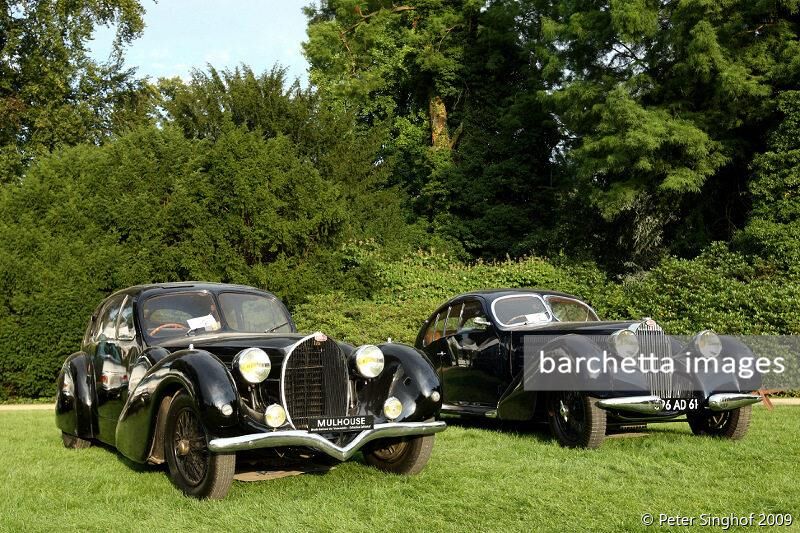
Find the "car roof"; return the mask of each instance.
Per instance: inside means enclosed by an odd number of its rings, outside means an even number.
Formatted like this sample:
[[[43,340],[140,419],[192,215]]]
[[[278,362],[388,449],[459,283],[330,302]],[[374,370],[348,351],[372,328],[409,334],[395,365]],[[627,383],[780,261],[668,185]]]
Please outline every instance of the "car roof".
[[[472,291],[461,294],[450,299],[447,303],[464,297],[477,296],[482,298],[489,303],[499,298],[519,294],[536,294],[542,296],[559,296],[584,301],[573,295],[566,293],[547,289],[535,288],[497,288],[495,289],[488,289]]]
[[[143,284],[134,286],[117,291],[108,298],[110,298],[116,295],[123,294],[135,295],[136,296],[163,291],[191,289],[218,292],[222,290],[234,290],[258,292],[264,294],[274,295],[268,291],[250,286],[235,284],[230,284],[213,282],[195,281],[186,281],[184,282],[174,282]]]

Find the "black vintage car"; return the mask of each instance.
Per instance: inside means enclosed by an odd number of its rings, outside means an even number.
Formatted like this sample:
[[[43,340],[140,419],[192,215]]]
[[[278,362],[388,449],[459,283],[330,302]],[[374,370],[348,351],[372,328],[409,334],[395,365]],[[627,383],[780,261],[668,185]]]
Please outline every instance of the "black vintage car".
[[[441,389],[438,376],[428,359],[413,347],[392,343],[356,347],[332,340],[322,333],[299,334],[285,306],[271,293],[245,286],[191,282],[137,286],[112,294],[96,309],[87,328],[80,351],[68,357],[57,378],[56,422],[67,448],[86,448],[94,439],[117,448],[123,455],[138,463],[167,464],[170,478],[185,494],[200,498],[223,498],[233,481],[237,451],[269,449],[263,452],[344,461],[361,449],[368,464],[389,472],[409,474],[419,473],[430,457],[435,433],[445,429],[445,423],[435,420],[441,406]]]
[[[737,439],[743,437],[749,426],[751,404],[761,401],[761,395],[747,393],[761,387],[758,375],[745,380],[725,372],[686,372],[681,362],[719,358],[727,354],[739,359],[753,352],[735,340],[706,330],[687,340],[666,336],[660,326],[649,318],[633,321],[600,321],[593,308],[571,295],[547,290],[505,289],[473,292],[458,296],[441,305],[423,324],[415,343],[434,363],[442,381],[444,398],[443,413],[518,421],[547,421],[555,438],[565,447],[599,447],[609,429],[641,428],[649,423],[673,421],[685,416],[694,433]],[[537,366],[529,361],[587,361],[591,355],[599,360],[628,358],[648,352],[656,362],[667,362],[676,369],[657,373],[635,370],[628,374],[602,371],[571,373],[554,384],[549,373],[553,366]]]

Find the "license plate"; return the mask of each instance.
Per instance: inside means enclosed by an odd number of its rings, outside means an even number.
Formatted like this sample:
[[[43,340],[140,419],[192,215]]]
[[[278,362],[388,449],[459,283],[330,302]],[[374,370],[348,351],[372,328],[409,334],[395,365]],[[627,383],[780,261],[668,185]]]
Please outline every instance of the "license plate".
[[[314,433],[340,432],[359,431],[371,429],[374,427],[374,417],[370,415],[355,415],[357,416],[334,417],[326,417],[310,418],[308,431]]]
[[[696,398],[675,398],[673,399],[664,399],[664,411],[695,411],[700,409],[700,401]]]

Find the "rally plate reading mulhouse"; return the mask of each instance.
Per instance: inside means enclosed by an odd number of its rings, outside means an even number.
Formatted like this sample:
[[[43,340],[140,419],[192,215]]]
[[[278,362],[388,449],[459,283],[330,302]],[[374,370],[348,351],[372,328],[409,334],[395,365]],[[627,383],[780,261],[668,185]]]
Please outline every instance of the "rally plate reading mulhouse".
[[[374,425],[374,417],[370,415],[357,415],[355,416],[310,418],[308,431],[314,433],[322,433],[344,431],[359,431],[372,429]]]

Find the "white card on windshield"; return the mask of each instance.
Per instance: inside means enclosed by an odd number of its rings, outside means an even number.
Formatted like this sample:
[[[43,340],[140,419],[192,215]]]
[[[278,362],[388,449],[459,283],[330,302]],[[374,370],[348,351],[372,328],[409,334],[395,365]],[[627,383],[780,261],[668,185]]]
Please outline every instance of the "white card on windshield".
[[[201,329],[209,330],[213,330],[216,325],[216,319],[210,314],[205,316],[194,318],[188,319],[187,323],[191,331],[192,330]]]
[[[547,313],[543,312],[531,314],[526,314],[525,317],[527,323],[531,323],[544,322],[548,321],[548,317]]]

